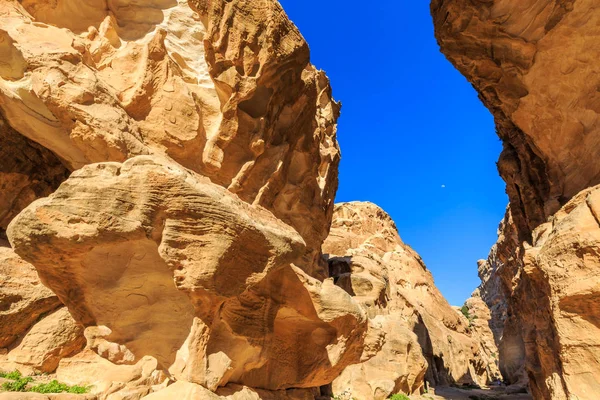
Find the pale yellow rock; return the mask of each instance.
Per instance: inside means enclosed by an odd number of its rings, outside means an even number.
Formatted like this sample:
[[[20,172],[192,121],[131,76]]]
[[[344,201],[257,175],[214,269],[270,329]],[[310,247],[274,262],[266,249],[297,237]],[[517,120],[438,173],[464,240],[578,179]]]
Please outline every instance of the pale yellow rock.
[[[328,77],[310,64],[308,46],[297,29],[289,20],[276,0],[256,2],[247,0],[130,2],[121,0],[82,2],[71,0],[44,1],[28,0],[21,2],[1,0],[0,8],[0,53],[11,59],[0,68],[0,110],[14,130],[53,152],[72,171],[92,162],[121,161],[136,155],[165,154],[185,167],[209,177],[211,181],[238,194],[243,201],[265,207],[299,232],[308,245],[307,259],[318,260],[320,246],[327,234],[337,182],[337,169],[340,157],[335,128],[341,105],[332,100]],[[314,274],[324,275],[316,261]]]
[[[134,365],[116,365],[98,355],[91,350],[87,349],[73,357],[61,359],[56,373],[58,380],[67,384],[91,387],[91,393],[97,395],[100,400],[133,400],[142,398],[150,393],[163,389],[168,382],[165,374],[159,370],[157,360],[151,357],[144,357]]]

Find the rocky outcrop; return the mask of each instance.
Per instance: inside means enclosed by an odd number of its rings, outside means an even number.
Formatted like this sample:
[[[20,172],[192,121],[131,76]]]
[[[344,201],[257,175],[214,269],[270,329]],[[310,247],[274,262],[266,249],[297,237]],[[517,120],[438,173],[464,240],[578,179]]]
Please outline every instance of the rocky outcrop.
[[[82,350],[86,343],[83,333],[83,328],[75,322],[64,306],[44,318],[25,333],[16,346],[10,350],[4,360],[0,357],[0,362],[4,369],[12,370],[16,369],[24,373],[51,373],[56,371],[60,361],[77,353]]]
[[[340,106],[332,100],[328,78],[310,64],[307,44],[276,1],[157,1],[141,3],[95,1],[84,5],[72,0],[61,0],[51,3],[33,0],[19,2],[4,0],[0,4],[0,52],[11,60],[0,67],[0,110],[8,124],[22,135],[50,150],[72,171],[92,162],[121,161],[136,155],[165,154],[181,165],[210,178],[213,183],[225,187],[246,202],[265,207],[300,233],[312,251],[307,254],[317,261],[319,247],[327,234],[337,182],[338,149],[335,125]]]
[[[431,275],[418,255],[400,239],[395,224],[385,212],[373,204],[353,202],[336,205],[331,231],[322,249],[328,256],[330,273],[336,280],[336,284],[344,289],[360,302],[372,319],[372,325],[379,323],[386,335],[381,346],[372,350],[376,356],[359,365],[350,366],[333,384],[334,392],[356,394],[361,398],[384,399],[397,392],[418,393],[423,387],[426,380],[430,385],[472,383],[485,384],[494,377],[489,376],[477,341],[471,337],[468,322],[453,310],[435,286]]]
[[[524,324],[519,320],[519,302],[512,303],[513,292],[517,286],[518,277],[522,268],[522,255],[523,251],[513,219],[510,206],[508,207],[498,229],[498,240],[491,250],[487,259],[478,261],[479,276],[482,282],[478,290],[481,298],[486,304],[490,312],[490,319],[488,324],[493,334],[495,343],[498,349],[498,364],[504,380],[507,384],[524,386],[527,382],[527,377],[525,371],[525,351],[521,329]]]
[[[538,398],[575,399],[593,398],[600,390],[600,369],[598,349],[600,345],[599,311],[597,304],[599,280],[598,275],[600,239],[600,228],[598,217],[600,213],[600,187],[595,187],[581,192],[570,201],[546,223],[534,230],[533,246],[526,248],[522,273],[528,278],[518,290],[518,295],[525,301],[520,311],[522,318],[532,322],[523,327],[523,335],[526,346],[527,366],[531,389]]]
[[[494,324],[490,310],[487,305],[482,299],[478,288],[472,295],[458,311],[460,316],[464,317],[471,331],[472,337],[479,343],[480,355],[486,368],[488,377],[490,381],[497,382],[503,379],[499,367],[499,352],[494,333],[489,326]]]
[[[326,264],[321,260],[321,245],[329,230],[340,160],[335,127],[341,106],[332,99],[328,78],[310,64],[308,46],[277,1],[152,1],[143,3],[59,0],[55,2],[2,0],[0,4],[0,52],[7,61],[0,64],[0,146],[6,154],[0,162],[0,207],[0,241],[8,224],[10,242],[17,253],[34,264],[42,280],[67,307],[77,324],[84,325],[87,347],[115,365],[136,365],[151,356],[157,369],[177,380],[202,385],[212,391],[231,383],[272,390],[315,387],[330,383],[347,365],[360,361],[368,323],[364,310],[327,276]],[[34,367],[23,354],[31,343],[47,343],[37,334],[36,325],[8,355]],[[139,395],[162,380],[149,379],[129,387]],[[38,318],[33,312],[21,327],[10,326],[21,334]],[[49,368],[68,355],[57,347]]]
[[[600,84],[598,65],[593,60],[597,59],[599,51],[594,44],[597,40],[600,15],[593,0],[511,0],[489,1],[457,0],[432,0],[431,5],[437,39],[442,51],[461,73],[466,76],[478,92],[481,99],[494,115],[498,133],[505,146],[498,165],[500,173],[506,182],[514,220],[520,235],[528,239],[532,230],[542,223],[581,190],[600,183],[600,164],[595,161],[600,145],[598,114],[600,101],[595,88]]]
[[[521,367],[523,363],[533,396],[540,399],[587,399],[596,397],[600,372],[595,352],[596,340],[587,335],[597,335],[594,324],[594,307],[587,304],[594,298],[595,273],[594,248],[595,213],[594,186],[600,182],[600,165],[596,160],[600,144],[597,87],[599,83],[596,45],[600,13],[593,1],[536,0],[514,1],[433,0],[431,6],[437,38],[442,51],[473,85],[484,103],[494,115],[498,133],[505,146],[498,164],[500,173],[506,182],[511,207],[500,229],[499,240],[486,261],[480,263],[481,295],[490,308],[500,355],[500,369],[509,382],[523,382]]]
[[[28,329],[47,314],[58,309],[61,305],[57,296],[50,290],[41,284],[36,271],[32,265],[26,262],[16,255],[12,249],[0,246],[0,304],[0,348],[7,348],[20,338]]]
[[[225,189],[169,160],[140,155],[125,162],[93,164],[78,170],[49,197],[36,201],[17,216],[9,225],[8,234],[15,251],[36,266],[43,282],[55,292],[77,321],[85,326],[88,343],[99,354],[117,364],[133,364],[146,355],[156,358],[161,368],[170,370],[175,377],[200,384],[213,390],[230,382],[265,389],[320,386],[329,383],[349,364],[359,361],[366,324],[365,314],[352,298],[330,280],[322,282],[309,275],[310,265],[303,269],[306,244],[298,233],[262,207],[249,205]]]

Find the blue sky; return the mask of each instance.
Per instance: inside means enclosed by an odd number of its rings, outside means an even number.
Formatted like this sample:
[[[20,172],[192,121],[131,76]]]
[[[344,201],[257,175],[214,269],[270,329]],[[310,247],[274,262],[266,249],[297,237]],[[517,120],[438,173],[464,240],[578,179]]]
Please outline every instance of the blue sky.
[[[495,133],[492,116],[479,101],[473,88],[439,51],[434,36],[428,1],[389,0],[368,2],[343,0],[281,0],[282,5],[310,45],[312,62],[330,76],[335,98],[344,104],[337,131],[342,153],[337,201],[367,200],[378,204],[393,217],[404,241],[418,251],[434,276],[436,284],[451,304],[460,306],[479,284],[476,261],[486,257],[496,238],[496,231],[508,201],[496,164],[502,145]]]

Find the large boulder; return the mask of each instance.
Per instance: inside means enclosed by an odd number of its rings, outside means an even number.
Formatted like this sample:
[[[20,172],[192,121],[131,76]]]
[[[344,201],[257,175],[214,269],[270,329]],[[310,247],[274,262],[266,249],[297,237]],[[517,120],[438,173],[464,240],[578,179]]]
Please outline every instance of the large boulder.
[[[77,321],[85,326],[89,347],[114,363],[133,364],[145,356],[157,358],[160,369],[169,369],[174,376],[215,389],[229,382],[266,389],[321,386],[330,382],[348,365],[360,361],[367,321],[365,313],[349,295],[330,280],[320,281],[310,276],[311,264],[305,264],[306,245],[301,235],[261,206],[249,204],[219,185],[169,160],[157,157],[138,156],[121,163],[104,163],[88,165],[75,172],[50,197],[35,201],[12,221],[7,232],[16,253],[35,265],[43,282],[55,292]]]

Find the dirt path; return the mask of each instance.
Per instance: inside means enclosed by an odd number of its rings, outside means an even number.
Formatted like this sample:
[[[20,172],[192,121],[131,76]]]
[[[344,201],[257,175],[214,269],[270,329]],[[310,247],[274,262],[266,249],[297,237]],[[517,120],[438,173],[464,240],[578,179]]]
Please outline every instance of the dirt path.
[[[439,387],[431,390],[431,393],[426,394],[419,396],[410,396],[411,400],[532,400],[532,398],[529,394],[523,393],[516,393],[508,388],[478,389],[462,389],[447,387]]]

